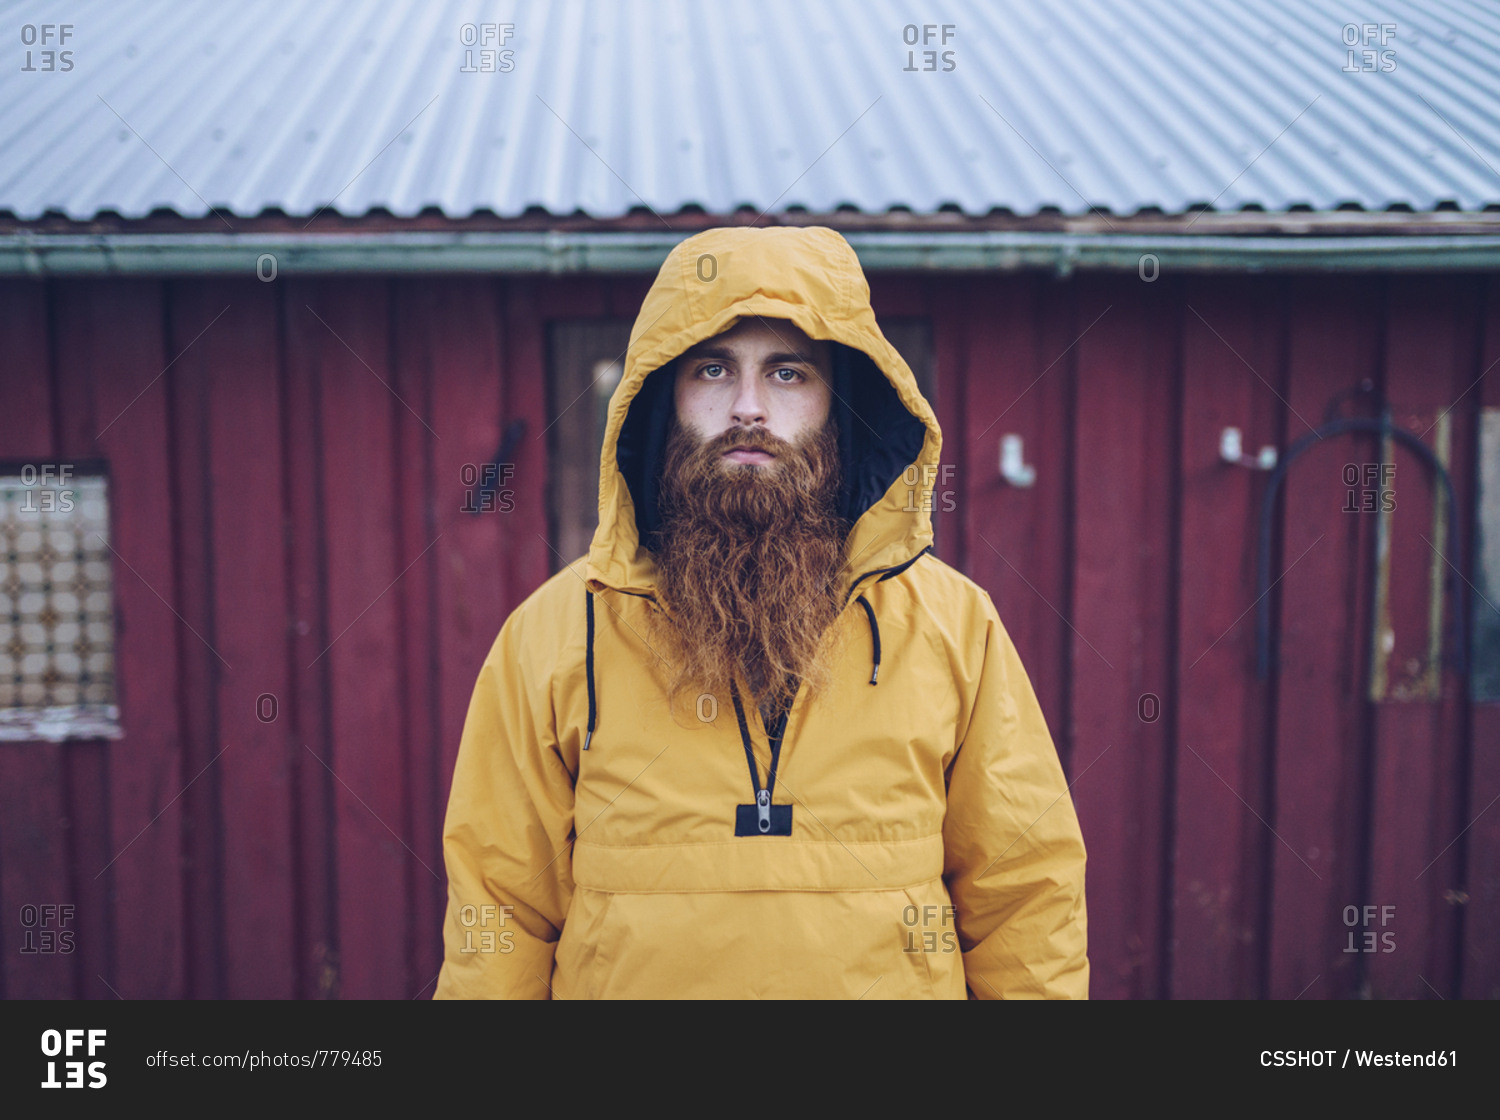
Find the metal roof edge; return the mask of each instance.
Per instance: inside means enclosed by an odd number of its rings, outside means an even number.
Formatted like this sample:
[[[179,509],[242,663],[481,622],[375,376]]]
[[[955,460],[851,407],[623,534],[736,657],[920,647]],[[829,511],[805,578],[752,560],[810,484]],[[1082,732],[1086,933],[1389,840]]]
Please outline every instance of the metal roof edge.
[[[654,273],[673,246],[693,232],[388,232],[339,235],[256,233],[206,234],[53,234],[23,231],[0,235],[0,276],[80,276],[257,275],[267,282],[284,275],[490,273]],[[1230,236],[991,231],[985,232],[847,232],[866,271],[911,272],[1050,270],[1065,275],[1079,269],[1134,271],[1151,280],[1161,271],[1480,271],[1500,269],[1500,234],[1359,237]]]

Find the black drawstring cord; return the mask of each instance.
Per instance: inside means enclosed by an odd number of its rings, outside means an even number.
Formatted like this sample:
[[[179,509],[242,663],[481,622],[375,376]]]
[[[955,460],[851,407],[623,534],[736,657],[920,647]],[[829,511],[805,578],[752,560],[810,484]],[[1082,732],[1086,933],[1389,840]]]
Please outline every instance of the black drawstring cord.
[[[873,665],[872,674],[869,683],[876,686],[881,659],[881,643],[877,620],[873,607],[862,594],[856,600],[864,609],[871,629],[873,645]]]
[[[593,594],[586,589],[586,606],[587,628],[586,651],[586,668],[588,699],[588,721],[586,738],[582,749],[586,751],[590,748],[590,742],[596,723],[596,699],[593,660],[594,656],[594,638],[595,628]]]
[[[743,745],[752,779],[753,789],[757,796],[757,801],[763,788],[769,793],[774,789],[776,759],[773,758],[766,788],[761,786],[745,713],[735,684],[731,681],[731,693]]]
[[[846,593],[845,600],[845,606],[849,602],[861,582],[873,575],[879,575],[880,579],[876,582],[883,582],[901,575],[925,554],[933,553],[933,548],[929,545],[922,550],[915,556],[899,565],[884,569],[873,569],[862,574],[853,581]]]
[[[596,723],[597,706],[594,675],[593,654],[595,628],[593,594],[586,589],[587,638],[586,651],[586,670],[589,708],[588,725],[583,750],[588,751]],[[871,630],[873,649],[872,674],[869,683],[877,686],[881,657],[881,642],[878,623],[873,607],[861,593],[856,600],[864,610]],[[753,769],[753,756],[750,752],[747,724],[736,692],[734,699],[743,739]],[[900,574],[930,549],[925,549],[903,565],[886,571],[881,578],[881,582]],[[774,769],[775,761],[773,757],[773,768],[769,777],[768,790],[774,790]],[[752,772],[753,779],[759,789],[759,777]]]

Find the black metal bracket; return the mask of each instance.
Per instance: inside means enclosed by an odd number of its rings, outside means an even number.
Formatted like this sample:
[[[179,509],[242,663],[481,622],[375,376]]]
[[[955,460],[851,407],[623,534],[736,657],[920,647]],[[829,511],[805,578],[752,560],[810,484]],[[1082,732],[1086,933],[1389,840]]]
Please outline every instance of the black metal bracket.
[[[1259,527],[1257,589],[1257,677],[1264,681],[1270,673],[1270,596],[1271,534],[1275,500],[1288,470],[1301,454],[1311,446],[1329,437],[1347,434],[1371,434],[1394,438],[1422,459],[1442,481],[1449,509],[1450,554],[1462,560],[1461,521],[1450,474],[1430,448],[1416,434],[1393,425],[1389,406],[1381,408],[1380,418],[1352,417],[1331,420],[1294,443],[1272,472],[1262,502]],[[1454,605],[1451,662],[1456,672],[1465,678],[1464,690],[1467,695],[1467,663],[1464,622],[1466,603],[1457,565],[1444,557],[1448,567],[1444,585],[1451,587]]]

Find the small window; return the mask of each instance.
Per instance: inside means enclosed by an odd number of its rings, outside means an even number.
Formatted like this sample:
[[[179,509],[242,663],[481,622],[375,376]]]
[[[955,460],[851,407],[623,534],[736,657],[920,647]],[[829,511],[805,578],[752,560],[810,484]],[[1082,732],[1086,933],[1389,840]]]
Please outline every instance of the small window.
[[[74,464],[31,464],[0,466],[0,741],[120,738],[116,700],[107,478],[102,470],[85,470]]]
[[[562,320],[551,325],[549,393],[549,513],[555,553],[550,556],[553,572],[587,553],[597,525],[600,460],[609,401],[622,376],[631,328],[630,319]]]

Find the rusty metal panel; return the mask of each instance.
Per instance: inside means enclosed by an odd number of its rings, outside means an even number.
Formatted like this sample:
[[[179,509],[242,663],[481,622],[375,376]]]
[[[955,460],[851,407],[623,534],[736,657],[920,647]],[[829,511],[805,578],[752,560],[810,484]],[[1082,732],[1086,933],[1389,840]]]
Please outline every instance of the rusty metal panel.
[[[1484,4],[1392,0],[1364,17],[1332,0],[1170,0],[971,3],[931,0],[918,12],[895,0],[765,0],[754,5],[635,0],[391,3],[355,17],[337,0],[119,5],[109,0],[76,0],[62,13],[35,1],[10,9],[11,29],[33,28],[0,76],[0,207],[27,221],[53,211],[81,221],[110,210],[137,219],[160,209],[190,217],[286,215],[475,215],[519,216],[533,206],[555,215],[673,214],[690,205],[715,213],[909,209],[922,214],[953,206],[968,215],[1164,211],[1362,207],[1477,210],[1500,200],[1496,179],[1481,153],[1500,150],[1492,93],[1500,71],[1500,23]]]

